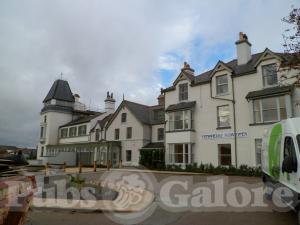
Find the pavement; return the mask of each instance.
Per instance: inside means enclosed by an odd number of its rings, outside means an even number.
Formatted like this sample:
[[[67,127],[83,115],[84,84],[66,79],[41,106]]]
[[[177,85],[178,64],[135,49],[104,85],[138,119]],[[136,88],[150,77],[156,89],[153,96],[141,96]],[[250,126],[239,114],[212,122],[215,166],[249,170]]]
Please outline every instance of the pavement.
[[[275,211],[271,203],[266,202],[267,206],[263,211],[258,207],[253,207],[251,212],[246,211],[234,212],[224,212],[217,209],[207,212],[195,212],[191,210],[179,211],[170,211],[160,205],[162,200],[158,198],[160,185],[155,185],[151,191],[151,188],[146,188],[148,192],[152,193],[155,197],[153,200],[156,206],[152,211],[142,211],[142,215],[148,215],[143,218],[136,221],[128,219],[138,211],[138,208],[130,212],[129,211],[116,213],[108,210],[107,212],[99,210],[91,211],[81,211],[76,209],[72,210],[57,209],[45,209],[33,208],[29,213],[26,225],[91,225],[95,225],[99,224],[104,225],[130,224],[149,225],[186,224],[193,225],[197,224],[202,225],[218,224],[227,225],[238,225],[242,224],[249,225],[292,225],[297,224],[296,215],[294,212],[281,212]],[[104,169],[98,169],[96,173],[89,173],[94,169],[90,168],[84,168],[82,174],[87,178],[93,180],[97,177],[101,176],[105,173],[108,174],[113,174],[113,178],[117,177],[118,172],[128,176],[138,174],[141,178],[151,176],[158,183],[162,183],[167,180],[176,178],[178,180],[185,181],[192,180],[193,183],[206,182],[209,176],[204,174],[184,173],[169,172],[159,171],[152,173],[153,171],[143,171],[132,169],[113,169],[108,172]],[[227,178],[229,184],[237,184],[242,182],[248,186],[262,187],[261,179],[256,177],[249,177],[231,176]],[[172,193],[183,194],[188,193],[181,188],[174,188]],[[75,168],[66,170],[69,173],[75,173],[79,171]],[[263,198],[260,194],[258,198]]]

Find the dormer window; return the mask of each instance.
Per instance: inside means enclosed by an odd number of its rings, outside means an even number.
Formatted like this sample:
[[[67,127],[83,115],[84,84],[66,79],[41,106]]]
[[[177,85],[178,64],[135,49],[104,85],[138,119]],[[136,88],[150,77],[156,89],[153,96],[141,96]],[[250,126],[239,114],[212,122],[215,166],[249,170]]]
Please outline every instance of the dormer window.
[[[183,83],[185,84],[179,84],[179,101],[189,100],[188,99],[188,83]]]
[[[274,64],[270,64],[268,65],[262,66],[263,84],[264,87],[273,86],[273,85],[277,85],[278,81],[277,72],[277,67],[275,63]]]
[[[216,94],[219,95],[223,95],[228,93],[228,76],[226,75],[220,75],[222,76],[217,76],[216,79]]]

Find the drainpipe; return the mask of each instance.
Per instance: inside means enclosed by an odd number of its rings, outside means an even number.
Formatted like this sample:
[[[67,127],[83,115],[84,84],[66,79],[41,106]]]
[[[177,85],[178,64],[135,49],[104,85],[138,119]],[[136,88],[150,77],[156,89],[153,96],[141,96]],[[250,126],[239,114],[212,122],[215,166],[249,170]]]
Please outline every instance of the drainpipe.
[[[234,84],[234,80],[235,79],[231,78],[232,84],[232,95],[233,99],[229,99],[223,98],[214,97],[212,94],[212,82],[210,82],[210,97],[213,99],[228,101],[232,102],[233,106],[233,120],[234,138],[235,154],[235,166],[238,167],[237,160],[237,139],[236,134],[237,130],[236,125],[236,108],[235,103],[236,103],[235,99]]]

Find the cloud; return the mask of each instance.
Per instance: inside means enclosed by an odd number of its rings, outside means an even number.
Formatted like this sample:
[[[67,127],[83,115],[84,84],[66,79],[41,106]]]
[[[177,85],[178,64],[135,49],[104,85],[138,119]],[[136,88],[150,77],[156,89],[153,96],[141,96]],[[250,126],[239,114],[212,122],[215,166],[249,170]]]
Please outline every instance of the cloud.
[[[291,0],[285,1],[262,0],[252,1],[200,1],[194,0],[186,1],[130,0],[126,1],[116,0],[112,1],[98,0],[62,0],[43,1],[33,0],[23,1],[11,0],[0,2],[0,116],[0,144],[11,144],[33,146],[38,142],[39,122],[39,112],[42,106],[42,101],[55,79],[63,72],[63,78],[68,80],[74,93],[79,93],[85,103],[92,106],[102,107],[106,91],[113,91],[119,103],[124,92],[125,98],[147,104],[155,104],[160,87],[173,83],[168,78],[174,78],[185,59],[199,72],[213,64],[219,56],[228,60],[235,55],[234,43],[240,30],[247,33],[253,45],[253,51],[259,51],[268,46],[276,51],[281,49],[281,35],[284,26],[280,19],[288,13],[292,4],[296,2]],[[165,76],[167,70],[173,76]]]

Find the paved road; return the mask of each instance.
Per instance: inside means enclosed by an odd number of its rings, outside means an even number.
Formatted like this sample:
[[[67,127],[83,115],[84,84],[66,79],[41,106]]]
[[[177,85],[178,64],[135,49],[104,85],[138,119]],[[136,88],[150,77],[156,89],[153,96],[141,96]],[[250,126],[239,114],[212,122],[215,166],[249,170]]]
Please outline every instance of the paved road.
[[[145,220],[137,224],[143,225],[161,225],[172,224],[193,225],[197,224],[202,225],[214,225],[218,224],[227,225],[239,225],[243,224],[248,225],[296,225],[296,215],[292,212],[282,212],[272,211],[270,207],[264,210],[264,212],[259,212],[259,209],[253,212],[193,212],[189,211],[181,212],[169,212],[163,209],[159,206],[157,206],[153,214]],[[98,212],[85,212],[53,211],[40,211],[35,209],[29,212],[27,225],[98,225],[96,224],[107,225],[118,224],[110,220],[104,213]],[[242,182],[246,182],[247,185],[261,185],[260,178],[253,178],[237,177],[229,177],[228,183]],[[202,182],[206,181],[207,176],[203,175],[175,175],[180,180],[187,180],[192,179],[194,183]],[[155,174],[156,181],[160,182],[165,179],[170,179],[171,174]],[[179,188],[173,190],[176,194],[184,191]],[[158,194],[158,187],[155,187],[154,193]],[[91,179],[95,176],[96,175],[92,175]],[[160,201],[158,198],[156,201]]]

